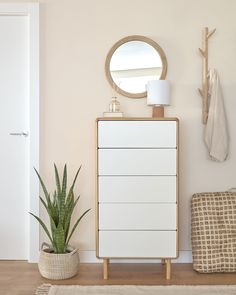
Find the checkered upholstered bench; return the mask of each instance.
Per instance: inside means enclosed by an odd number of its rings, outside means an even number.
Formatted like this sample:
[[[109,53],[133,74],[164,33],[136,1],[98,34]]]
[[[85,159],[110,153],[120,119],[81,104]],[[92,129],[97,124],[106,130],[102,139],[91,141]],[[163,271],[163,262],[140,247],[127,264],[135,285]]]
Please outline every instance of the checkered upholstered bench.
[[[193,254],[193,268],[197,271],[202,273],[221,272],[236,272],[236,192],[217,192],[215,193],[202,193],[194,194],[192,198],[191,207],[192,214],[191,227],[192,252]]]

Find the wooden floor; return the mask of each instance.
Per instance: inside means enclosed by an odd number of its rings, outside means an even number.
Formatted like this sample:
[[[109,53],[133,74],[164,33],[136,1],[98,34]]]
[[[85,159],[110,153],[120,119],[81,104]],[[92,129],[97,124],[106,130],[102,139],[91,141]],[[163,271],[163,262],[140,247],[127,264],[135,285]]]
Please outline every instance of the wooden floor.
[[[191,264],[172,264],[172,278],[168,282],[165,278],[165,273],[161,264],[110,264],[110,277],[108,281],[103,281],[102,264],[81,264],[79,274],[75,277],[68,280],[56,281],[52,281],[42,278],[39,273],[36,264],[32,264],[22,261],[0,261],[0,295],[33,295],[35,291],[36,287],[44,283],[59,284],[70,284],[93,285],[103,285],[107,284],[118,285],[134,285],[182,285],[180,284],[188,285],[211,284],[219,285],[220,284],[236,284],[236,273],[224,274],[200,274],[194,271]]]

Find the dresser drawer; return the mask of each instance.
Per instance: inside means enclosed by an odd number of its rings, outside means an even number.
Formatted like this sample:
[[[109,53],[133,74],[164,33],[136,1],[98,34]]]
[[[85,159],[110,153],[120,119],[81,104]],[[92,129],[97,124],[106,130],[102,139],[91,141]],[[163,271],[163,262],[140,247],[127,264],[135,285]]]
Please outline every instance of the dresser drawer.
[[[106,148],[119,147],[119,148],[134,147],[140,148],[144,147],[176,147],[176,121],[144,121],[134,120],[116,121],[113,120],[109,121],[98,121],[98,147],[102,148]]]
[[[176,231],[99,231],[99,247],[98,256],[102,258],[102,257],[117,258],[156,258],[160,257],[169,258],[176,258],[177,254]]]
[[[99,204],[99,230],[176,230],[177,226],[176,217],[176,204],[146,204],[142,203],[138,204],[132,204],[128,203],[124,204],[106,204],[102,203],[104,204]]]
[[[176,149],[98,149],[98,174],[101,175],[166,175],[176,175]]]
[[[176,176],[111,176],[98,176],[98,188],[99,202],[118,203],[124,203],[135,202],[139,203],[156,202],[161,202],[170,203],[176,202]]]

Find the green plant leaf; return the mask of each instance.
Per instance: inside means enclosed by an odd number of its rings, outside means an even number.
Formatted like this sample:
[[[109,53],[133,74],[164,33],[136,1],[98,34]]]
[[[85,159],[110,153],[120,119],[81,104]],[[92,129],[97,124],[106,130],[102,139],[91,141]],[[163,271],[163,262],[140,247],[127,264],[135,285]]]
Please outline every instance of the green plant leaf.
[[[44,192],[45,197],[46,196],[50,195],[49,194],[43,181],[36,168],[34,168],[35,171],[37,175],[40,182],[42,188]]]
[[[66,241],[68,236],[70,225],[70,223],[73,211],[80,197],[79,195],[75,201],[74,200],[74,194],[72,190],[71,196],[72,194],[71,201],[66,208],[66,211],[65,216],[66,216],[64,224],[65,234],[65,235]]]
[[[72,185],[69,190],[69,194],[73,191],[77,178],[81,169],[82,165],[81,165],[77,171],[73,181]]]
[[[61,192],[60,178],[59,175],[57,167],[55,163],[54,164],[55,178],[57,190],[57,193],[60,194]]]
[[[59,224],[57,228],[54,231],[54,236],[57,252],[55,253],[65,253],[66,249],[65,248],[65,235],[64,230],[62,224]]]
[[[64,198],[66,195],[67,181],[67,165],[65,164],[63,173],[62,188],[62,194]]]
[[[67,167],[65,163],[63,174],[62,186],[61,193],[59,193],[57,197],[58,197],[59,209],[59,225],[60,223],[62,224],[64,223],[65,215],[65,203],[66,197],[67,179]]]
[[[56,229],[57,225],[55,219],[57,220],[56,216],[55,218],[55,213],[53,212],[55,210],[52,210],[53,208],[51,209],[52,211],[51,210],[50,212],[50,207],[49,209],[45,201],[40,197],[40,200],[46,209],[50,220],[51,228],[51,232],[52,232]]]
[[[74,225],[66,242],[67,246],[76,228],[80,222],[81,220],[91,209],[87,209],[79,218]]]
[[[48,207],[51,207],[52,205],[50,197],[50,194],[49,194],[43,181],[37,170],[34,168],[35,171],[37,175],[39,180],[44,193],[44,195],[47,201]]]
[[[90,209],[86,210],[79,218],[74,225],[69,235],[71,220],[73,213],[75,207],[80,197],[75,198],[74,193],[74,188],[81,166],[78,169],[74,178],[68,194],[67,193],[67,166],[65,163],[61,182],[60,178],[56,164],[54,165],[56,188],[53,195],[52,200],[44,183],[37,170],[35,169],[43,191],[45,199],[39,197],[42,203],[46,210],[49,217],[51,234],[44,222],[38,217],[31,213],[30,213],[39,223],[43,228],[49,238],[55,253],[66,253],[68,243],[76,228],[81,220]]]
[[[30,213],[33,217],[37,219],[37,220],[43,228],[48,237],[49,238],[51,243],[53,244],[53,241],[51,236],[46,226],[42,220],[38,217],[32,213],[30,211]]]

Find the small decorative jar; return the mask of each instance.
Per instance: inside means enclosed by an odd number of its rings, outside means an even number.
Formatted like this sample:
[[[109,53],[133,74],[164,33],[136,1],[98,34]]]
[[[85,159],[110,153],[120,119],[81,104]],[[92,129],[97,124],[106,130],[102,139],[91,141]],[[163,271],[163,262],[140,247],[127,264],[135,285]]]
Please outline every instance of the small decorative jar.
[[[120,104],[118,100],[117,101],[117,97],[112,97],[112,100],[110,104],[109,105],[109,111],[112,112],[119,112],[120,110]]]

